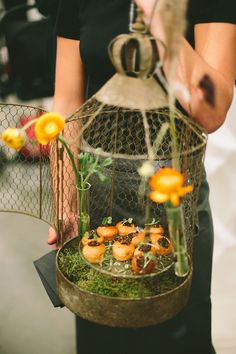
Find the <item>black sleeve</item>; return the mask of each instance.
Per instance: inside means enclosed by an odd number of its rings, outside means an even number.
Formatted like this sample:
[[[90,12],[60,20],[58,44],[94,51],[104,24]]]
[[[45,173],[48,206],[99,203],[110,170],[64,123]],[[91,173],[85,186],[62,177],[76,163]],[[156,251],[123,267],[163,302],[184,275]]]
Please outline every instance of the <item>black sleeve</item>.
[[[57,18],[56,28],[56,32],[58,36],[67,38],[72,39],[79,39],[80,37],[80,33],[79,12],[79,0],[60,0],[60,1]]]
[[[188,16],[190,20],[193,24],[203,23],[218,22],[231,23],[236,24],[236,0],[189,0],[189,7]]]

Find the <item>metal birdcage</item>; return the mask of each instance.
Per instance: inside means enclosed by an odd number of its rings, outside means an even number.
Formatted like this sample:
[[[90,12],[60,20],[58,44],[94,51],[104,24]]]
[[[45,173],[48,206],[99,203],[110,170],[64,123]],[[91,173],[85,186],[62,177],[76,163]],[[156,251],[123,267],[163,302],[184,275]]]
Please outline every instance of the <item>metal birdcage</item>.
[[[193,185],[193,192],[182,198],[181,203],[190,269],[183,277],[178,279],[169,265],[157,270],[151,280],[145,280],[143,275],[135,276],[126,273],[118,274],[108,270],[101,264],[97,266],[90,265],[81,258],[78,263],[84,262],[82,268],[96,279],[102,274],[112,282],[112,287],[123,278],[138,283],[141,290],[135,299],[126,297],[125,293],[117,297],[99,293],[99,287],[94,286],[94,291],[79,286],[78,281],[74,282],[61,268],[61,257],[71,251],[81,254],[78,238],[68,241],[71,236],[76,236],[77,215],[80,209],[75,183],[75,176],[65,148],[57,141],[52,143],[49,150],[34,144],[28,145],[29,154],[23,150],[19,153],[10,154],[10,150],[2,146],[3,156],[1,160],[1,210],[14,211],[30,214],[44,220],[55,227],[59,237],[59,243],[62,247],[57,256],[57,279],[59,296],[65,305],[73,312],[89,320],[111,326],[132,327],[142,327],[165,321],[179,312],[187,302],[191,281],[192,247],[199,189],[201,184],[202,166],[207,140],[206,133],[190,117],[186,117],[182,112],[169,106],[168,96],[159,80],[154,74],[158,60],[158,51],[155,39],[148,35],[138,15],[131,34],[119,36],[111,42],[109,49],[110,55],[117,72],[98,92],[87,101],[68,119],[63,133],[64,139],[76,159],[79,152],[88,153],[101,161],[111,157],[113,163],[104,167],[103,172],[109,182],[103,185],[96,174],[92,175],[89,180],[90,187],[90,228],[95,229],[101,224],[104,217],[112,216],[114,224],[126,218],[132,218],[135,225],[141,230],[154,218],[163,226],[165,235],[169,236],[168,221],[164,205],[152,202],[148,197],[149,191],[147,184],[144,193],[139,192],[143,182],[138,170],[146,161],[150,162],[156,171],[173,166],[173,162],[178,162],[178,168],[184,176],[186,185]],[[13,105],[2,105],[1,110],[2,129],[11,126],[21,124],[22,118],[29,119],[44,112],[35,108]],[[172,286],[163,288],[157,294],[147,295],[144,290],[163,281],[163,277],[174,279]],[[77,276],[80,272],[71,259],[66,268],[74,268]],[[173,144],[173,130],[176,140]],[[176,262],[173,257],[171,265]],[[105,306],[107,311],[101,311]]]
[[[137,171],[144,161],[151,161],[156,171],[164,167],[171,167],[174,160],[179,160],[179,168],[185,177],[185,184],[190,184],[194,186],[194,192],[183,199],[184,214],[188,239],[188,247],[190,254],[193,234],[199,188],[201,183],[202,165],[207,139],[206,133],[190,118],[177,109],[170,113],[168,97],[155,76],[153,76],[157,59],[157,50],[154,43],[154,39],[146,34],[136,32],[131,34],[118,36],[109,46],[110,55],[117,72],[109,81],[72,116],[67,120],[66,137],[68,143],[72,150],[86,152],[94,156],[99,155],[101,160],[111,156],[113,161],[112,165],[105,168],[104,172],[109,180],[108,184],[101,184],[97,176],[90,178],[91,187],[90,210],[92,228],[96,228],[107,215],[111,215],[115,222],[128,217],[133,218],[136,224],[141,227],[146,222],[151,221],[146,219],[146,206],[150,203],[150,212],[149,219],[155,218],[164,219],[164,205],[157,205],[146,200],[140,201],[139,192],[141,178]],[[62,172],[64,184],[71,179],[71,172],[68,168],[68,159],[62,158]],[[172,127],[175,131],[178,151],[174,153],[171,132]],[[61,188],[61,199],[67,201],[72,198],[65,193],[65,188]],[[61,244],[67,240],[63,236],[63,225],[61,231]],[[61,216],[65,210],[65,206],[61,204]],[[171,122],[171,113],[174,117]]]
[[[148,188],[140,199],[140,188],[142,180],[138,170],[143,163],[149,161],[156,171],[173,166],[173,162],[178,162],[178,168],[184,176],[186,185],[193,185],[193,193],[183,196],[181,204],[190,269],[178,284],[146,299],[141,290],[138,299],[116,298],[112,296],[101,296],[96,288],[88,290],[75,285],[60,269],[60,257],[64,250],[58,253],[57,274],[59,294],[68,308],[86,319],[111,326],[136,327],[151,325],[173,317],[187,302],[191,281],[192,247],[199,189],[201,184],[202,166],[207,139],[206,133],[190,118],[177,109],[169,106],[168,96],[158,79],[153,75],[158,61],[158,51],[154,39],[146,33],[142,23],[138,22],[136,30],[129,34],[119,36],[112,41],[109,47],[110,56],[117,73],[68,120],[65,135],[71,150],[87,153],[102,160],[112,157],[112,164],[102,170],[110,182],[103,185],[95,174],[90,177],[90,212],[91,228],[96,229],[101,223],[104,217],[111,216],[115,223],[123,219],[131,218],[141,231],[153,218],[157,218],[163,227],[165,234],[168,234],[168,222],[164,206],[150,201],[148,197]],[[127,272],[119,274],[106,268],[104,262],[98,266],[90,265],[88,269],[93,268],[98,278],[100,273],[112,278],[133,277]],[[65,154],[62,160],[63,182],[71,180],[71,173],[68,169],[68,160]],[[65,214],[60,234],[62,245],[66,240],[63,230],[67,226],[69,217],[65,212],[65,207],[61,204],[60,214]],[[158,270],[152,281],[156,284],[162,281],[160,277],[171,273],[169,266]],[[72,240],[63,247],[66,252],[70,247],[78,252],[78,244]],[[66,195],[65,189],[61,188],[61,200],[71,200],[71,188]],[[106,317],[100,309],[106,306]],[[173,129],[176,141],[173,145]],[[149,315],[151,307],[153,315]]]

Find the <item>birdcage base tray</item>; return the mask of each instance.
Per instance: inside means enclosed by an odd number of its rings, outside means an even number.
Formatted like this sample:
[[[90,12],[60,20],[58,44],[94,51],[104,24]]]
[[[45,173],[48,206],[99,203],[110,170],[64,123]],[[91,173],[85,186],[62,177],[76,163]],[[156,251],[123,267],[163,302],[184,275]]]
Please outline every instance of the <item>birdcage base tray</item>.
[[[60,268],[59,258],[65,249],[69,249],[70,247],[74,247],[75,239],[66,243],[60,250],[57,255],[56,264],[57,286],[59,298],[67,308],[75,314],[87,320],[103,325],[114,327],[139,328],[154,325],[169,320],[180,312],[186,304],[188,300],[192,274],[192,270],[188,275],[178,286],[171,290],[158,295],[141,298],[134,298],[116,297],[101,295],[81,288],[66,277]]]

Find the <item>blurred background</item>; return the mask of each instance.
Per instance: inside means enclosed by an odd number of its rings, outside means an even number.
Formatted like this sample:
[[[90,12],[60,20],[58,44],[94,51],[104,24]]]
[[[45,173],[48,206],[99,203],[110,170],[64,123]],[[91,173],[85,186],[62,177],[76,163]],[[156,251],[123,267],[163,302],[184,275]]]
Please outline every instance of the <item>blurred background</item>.
[[[0,213],[0,279],[1,283],[0,308],[0,354],[75,354],[74,316],[66,309],[54,309],[41,283],[32,262],[51,250],[46,244],[48,225],[31,217],[7,213]],[[43,1],[10,0],[0,0],[0,103],[20,103],[51,110],[52,104],[55,46],[55,39],[53,27],[55,20],[56,0],[48,1],[47,6],[42,6]],[[215,244],[212,291],[213,309],[213,340],[218,354],[236,354],[236,348],[236,278],[234,272],[236,265],[236,205],[235,201],[236,191],[235,177],[236,173],[236,95],[225,124],[220,130],[210,135],[206,157],[206,167],[211,190],[210,198],[212,207],[215,230]]]

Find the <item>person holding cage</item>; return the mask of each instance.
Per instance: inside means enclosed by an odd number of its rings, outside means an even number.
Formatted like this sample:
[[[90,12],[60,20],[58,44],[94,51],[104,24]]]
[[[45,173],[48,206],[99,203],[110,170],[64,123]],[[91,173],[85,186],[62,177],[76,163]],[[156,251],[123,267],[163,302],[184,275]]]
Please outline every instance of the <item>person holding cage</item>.
[[[181,108],[209,133],[213,132],[223,124],[232,99],[236,67],[236,6],[233,0],[217,1],[190,0],[187,13],[188,19],[188,29],[185,37],[181,38],[175,77],[183,86],[188,88],[189,97],[187,101],[177,92],[177,98]],[[153,351],[162,354],[179,353],[214,354],[211,336],[211,306],[210,293],[213,241],[213,229],[208,199],[209,191],[205,178],[201,188],[198,206],[198,231],[194,241],[194,265],[193,280],[189,303],[181,313],[171,320],[155,326],[136,330],[104,327],[76,317],[77,331],[77,349],[79,354],[108,353],[140,353]],[[67,117],[71,115],[87,98],[92,96],[115,72],[108,58],[107,46],[111,39],[119,34],[128,32],[130,0],[94,1],[87,2],[76,0],[69,2],[61,0],[57,25],[57,56],[54,110]],[[145,21],[154,37],[160,38],[165,44],[166,39],[158,6],[164,1],[146,0],[136,0],[137,5],[143,10]],[[164,73],[168,73],[168,60],[158,47]],[[54,230],[50,228],[48,243],[53,244],[56,240],[57,236]],[[71,222],[74,223],[73,212]]]

